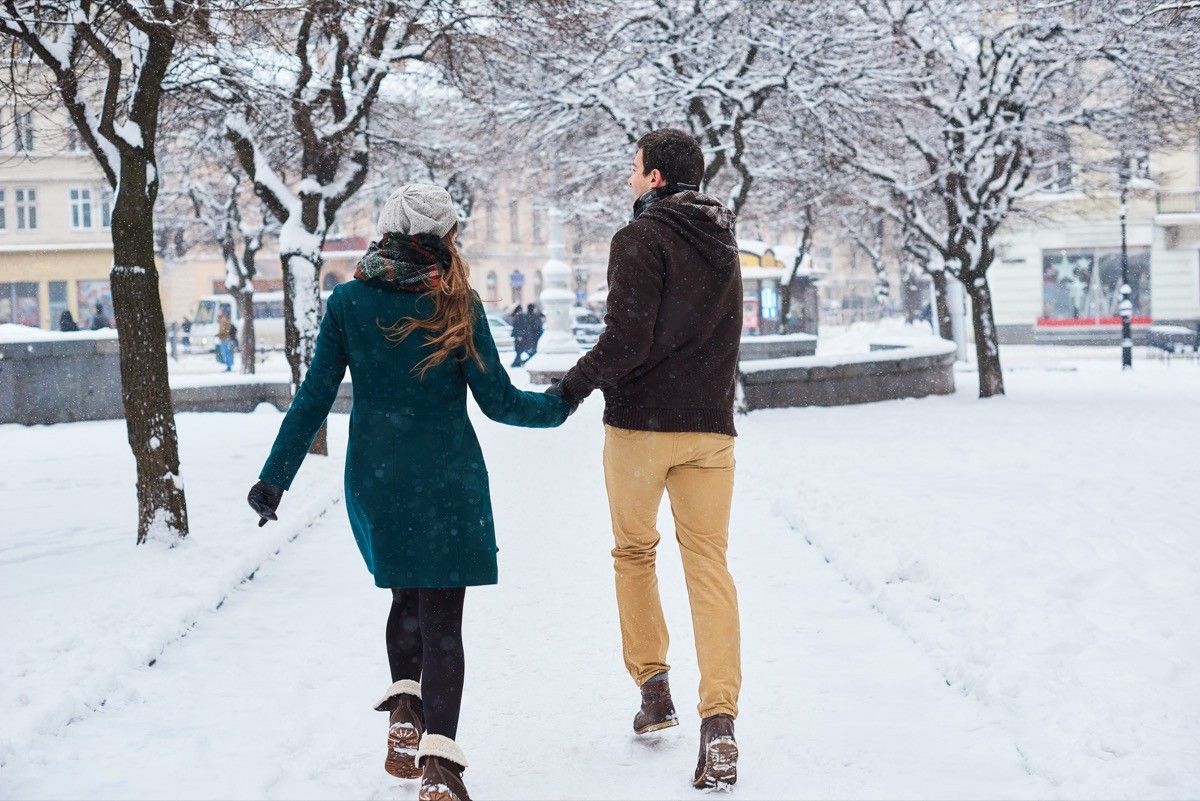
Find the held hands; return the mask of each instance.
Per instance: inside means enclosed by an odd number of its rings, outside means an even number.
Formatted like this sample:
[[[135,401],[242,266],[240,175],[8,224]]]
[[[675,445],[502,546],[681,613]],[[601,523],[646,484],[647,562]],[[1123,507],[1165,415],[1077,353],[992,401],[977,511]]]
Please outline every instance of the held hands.
[[[251,489],[247,497],[248,505],[261,517],[258,524],[261,528],[269,521],[277,520],[276,510],[281,500],[284,490],[278,486],[259,480]]]
[[[553,395],[558,397],[568,404],[569,410],[568,415],[572,414],[580,407],[580,401],[567,397],[564,391],[561,379],[551,378],[551,384],[544,392],[549,395]]]

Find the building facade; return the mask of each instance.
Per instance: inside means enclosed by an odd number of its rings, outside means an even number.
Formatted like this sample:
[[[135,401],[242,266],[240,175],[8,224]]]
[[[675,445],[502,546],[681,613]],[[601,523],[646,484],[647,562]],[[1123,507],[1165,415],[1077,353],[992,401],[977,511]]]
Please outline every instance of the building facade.
[[[1056,191],[1031,200],[1038,221],[1018,223],[1002,230],[997,243],[997,258],[989,273],[1000,340],[1017,343],[1034,341],[1114,343],[1119,341],[1120,322],[1118,312],[1122,271],[1120,205],[1116,187],[1082,193],[1067,176]],[[1126,247],[1135,333],[1154,322],[1194,326],[1200,322],[1200,133],[1188,149],[1150,155],[1132,164],[1126,231]]]
[[[113,323],[109,277],[112,261],[110,226],[112,193],[91,155],[65,125],[65,116],[60,121],[7,105],[0,109],[0,322],[56,329],[65,311],[83,328]]]

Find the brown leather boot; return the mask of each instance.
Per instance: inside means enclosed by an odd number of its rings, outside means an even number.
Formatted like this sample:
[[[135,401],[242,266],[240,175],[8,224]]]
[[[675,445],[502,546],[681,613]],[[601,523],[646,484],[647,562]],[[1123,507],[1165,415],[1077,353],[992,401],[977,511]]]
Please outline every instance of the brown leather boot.
[[[699,759],[693,779],[693,786],[698,789],[728,789],[737,782],[737,769],[738,751],[734,736],[734,720],[730,715],[720,714],[704,718],[701,723]]]
[[[467,765],[465,756],[460,748],[453,740],[441,735],[425,734],[421,739],[418,757],[422,770],[418,801],[471,801],[461,777]]]
[[[669,683],[665,674],[660,674],[661,678],[655,677],[641,685],[641,706],[634,719],[633,726],[635,733],[639,735],[660,730],[678,725],[678,719],[671,697]]]
[[[389,711],[389,723],[385,769],[390,774],[401,779],[417,779],[422,775],[416,759],[417,752],[424,727],[422,703],[419,684],[411,680],[401,680],[394,683],[375,707],[377,711]]]

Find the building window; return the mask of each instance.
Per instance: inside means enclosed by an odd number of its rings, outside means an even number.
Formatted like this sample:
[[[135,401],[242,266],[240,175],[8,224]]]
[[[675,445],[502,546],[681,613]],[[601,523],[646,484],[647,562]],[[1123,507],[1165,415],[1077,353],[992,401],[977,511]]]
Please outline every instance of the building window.
[[[14,120],[15,138],[14,147],[17,152],[32,152],[34,145],[34,137],[32,113],[28,111],[16,114]]]
[[[485,205],[485,237],[487,242],[496,242],[496,237],[495,202],[489,200]]]
[[[106,281],[78,281],[77,301],[79,316],[78,323],[81,329],[90,330],[95,330],[106,327],[112,327],[114,320],[110,283]]]
[[[516,199],[509,202],[509,228],[510,242],[520,242],[519,212],[519,203]]]
[[[37,194],[36,189],[27,187],[13,189],[16,226],[17,230],[37,230]]]
[[[87,146],[77,128],[68,119],[67,133],[68,151],[74,154],[82,154],[87,152]]]
[[[0,283],[0,324],[7,323],[33,327],[40,327],[40,306],[37,282],[14,282],[12,283]]]
[[[1039,322],[1050,325],[1103,323],[1114,324],[1118,321],[1121,279],[1121,254],[1119,249],[1056,249],[1043,252],[1043,317]],[[1128,248],[1129,282],[1132,292],[1133,314],[1135,318],[1150,318],[1150,248]]]
[[[113,193],[111,188],[104,187],[99,190],[100,208],[100,224],[103,229],[111,229],[111,217],[113,201]]]
[[[67,281],[49,281],[48,286],[48,305],[50,328],[55,329],[61,329],[62,318],[64,313],[69,313]]]
[[[1069,139],[1064,136],[1051,143],[1047,153],[1046,163],[1040,169],[1037,174],[1038,184],[1042,186],[1044,191],[1057,193],[1070,191],[1073,184],[1074,171],[1071,154]]]
[[[532,237],[534,242],[539,244],[545,242],[544,233],[544,210],[535,208],[532,212]]]
[[[1150,155],[1145,152],[1140,152],[1130,157],[1130,165],[1129,163],[1130,176],[1135,179],[1149,180],[1151,177]]]
[[[0,187],[0,232],[7,230],[7,219],[6,192],[4,187]]]
[[[83,187],[69,189],[71,224],[72,228],[78,230],[91,229],[93,224],[92,192],[90,188]]]

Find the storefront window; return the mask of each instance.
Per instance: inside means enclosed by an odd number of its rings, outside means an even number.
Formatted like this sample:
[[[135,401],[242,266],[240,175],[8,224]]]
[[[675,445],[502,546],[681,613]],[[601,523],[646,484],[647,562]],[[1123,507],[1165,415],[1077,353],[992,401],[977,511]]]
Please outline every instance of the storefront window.
[[[79,315],[78,323],[81,329],[91,329],[95,327],[112,327],[115,323],[112,304],[110,283],[106,281],[79,281],[77,295]],[[97,303],[100,307],[99,314],[103,315],[103,319],[97,320]]]
[[[1119,249],[1060,249],[1043,252],[1043,321],[1052,324],[1073,321],[1083,323],[1116,322],[1119,312],[1121,276],[1121,254]],[[1130,248],[1128,252],[1129,282],[1132,292],[1133,314],[1135,318],[1150,318],[1150,252],[1148,248]]]
[[[67,281],[50,281],[48,285],[48,300],[49,322],[51,329],[58,329],[63,312],[69,311],[67,295]]]
[[[14,283],[0,283],[0,323],[13,323],[37,328],[40,324],[40,306],[38,294],[38,284],[34,282],[16,282]]]

